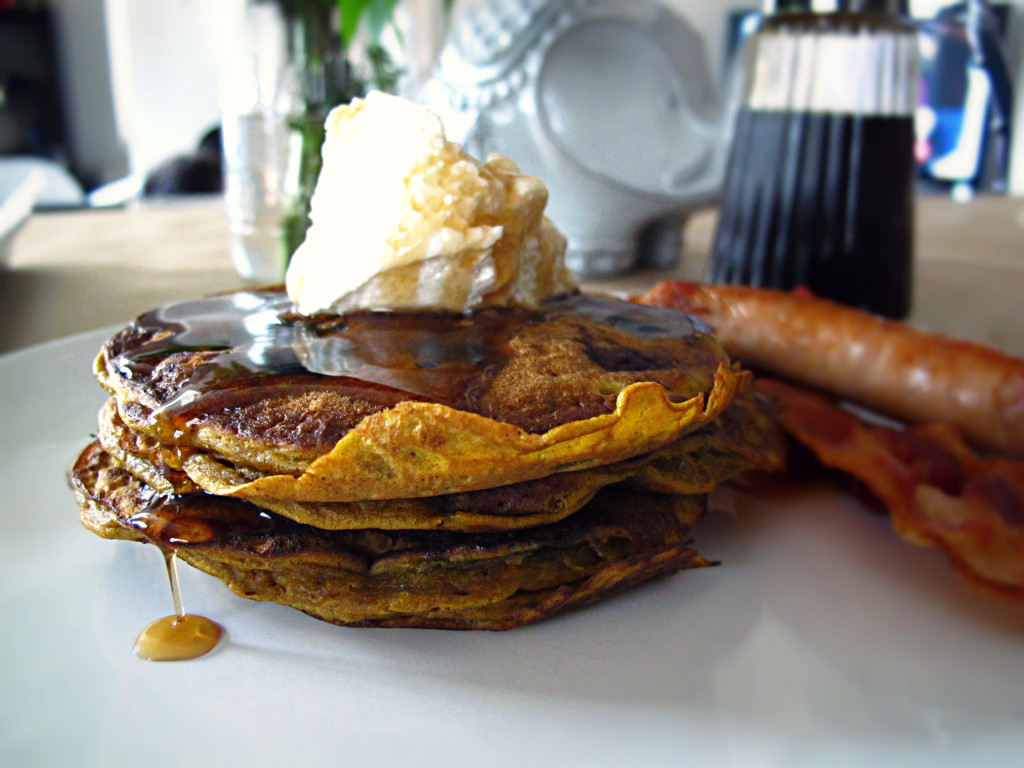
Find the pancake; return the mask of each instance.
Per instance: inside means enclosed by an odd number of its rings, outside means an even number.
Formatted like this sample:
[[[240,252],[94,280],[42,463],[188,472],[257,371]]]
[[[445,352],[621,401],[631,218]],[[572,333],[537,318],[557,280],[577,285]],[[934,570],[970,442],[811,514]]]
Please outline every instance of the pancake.
[[[213,455],[258,479],[218,485],[216,494],[323,502],[435,496],[533,480],[555,473],[618,462],[656,450],[721,414],[750,376],[735,370],[707,330],[683,314],[605,298],[572,296],[546,303],[541,309],[489,308],[466,315],[438,313],[362,313],[306,319],[290,314],[287,298],[279,291],[245,292],[181,303],[144,315],[105,345],[95,365],[99,381],[114,394],[119,416],[132,430],[174,447],[183,467],[190,455]]]
[[[628,460],[589,469],[557,473],[540,479],[474,491],[421,498],[343,502],[302,502],[256,497],[249,499],[252,503],[298,522],[330,530],[375,528],[384,529],[437,529],[478,532],[518,529],[556,522],[579,510],[603,487],[628,479],[634,488],[662,493],[683,494],[706,493],[732,477],[750,469],[772,470],[781,467],[783,438],[769,414],[767,405],[753,389],[744,390],[726,412],[713,422],[659,450]],[[102,447],[125,469],[159,492],[181,494],[254,479],[233,466],[204,453],[187,457],[184,472],[168,465],[178,457],[173,447],[161,446],[153,437],[132,431],[121,420],[112,399],[100,411],[98,438]]]
[[[346,625],[456,629],[510,629],[578,607],[651,578],[710,564],[691,549],[690,534],[704,513],[705,497],[661,495],[606,489],[575,514],[560,522],[513,533],[454,533],[442,531],[327,531],[288,520],[243,501],[200,492],[171,496],[160,494],[122,468],[95,441],[81,454],[71,473],[85,526],[100,536],[152,542],[164,548],[175,547],[181,559],[222,580],[240,596],[286,604],[329,622]]]

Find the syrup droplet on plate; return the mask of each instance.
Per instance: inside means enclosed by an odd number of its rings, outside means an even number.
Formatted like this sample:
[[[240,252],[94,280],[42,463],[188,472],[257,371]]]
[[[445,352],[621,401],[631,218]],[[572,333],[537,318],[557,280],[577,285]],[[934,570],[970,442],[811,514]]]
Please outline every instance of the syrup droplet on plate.
[[[204,617],[185,613],[181,600],[176,565],[177,558],[174,550],[164,551],[164,555],[175,609],[175,614],[155,620],[144,628],[135,641],[134,652],[142,659],[153,661],[176,661],[196,659],[216,648],[222,634],[222,629],[218,624]]]
[[[182,616],[174,615],[163,617],[149,624],[137,637],[134,648],[136,655],[145,660],[154,661],[178,661],[195,659],[211,651],[218,644],[222,630],[218,624],[202,616],[186,614]]]

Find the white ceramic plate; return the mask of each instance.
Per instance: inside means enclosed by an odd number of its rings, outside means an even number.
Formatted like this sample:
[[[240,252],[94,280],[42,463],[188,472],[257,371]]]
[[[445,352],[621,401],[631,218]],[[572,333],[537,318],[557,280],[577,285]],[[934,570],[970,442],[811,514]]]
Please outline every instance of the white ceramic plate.
[[[324,624],[288,608],[236,598],[221,583],[185,566],[182,573],[185,607],[223,623],[228,639],[210,656],[193,662],[165,664],[141,662],[130,651],[137,630],[172,609],[160,554],[149,546],[100,540],[82,529],[63,474],[77,450],[87,442],[103,395],[90,377],[90,360],[106,334],[92,334],[0,358],[0,765],[57,765],[297,764],[454,766],[843,765],[1021,765],[1024,760],[1024,610],[980,598],[953,577],[940,554],[897,541],[885,520],[828,488],[804,488],[771,500],[723,494],[715,501],[720,510],[698,531],[700,551],[723,561],[721,567],[680,574],[567,616],[508,633],[346,629]]]

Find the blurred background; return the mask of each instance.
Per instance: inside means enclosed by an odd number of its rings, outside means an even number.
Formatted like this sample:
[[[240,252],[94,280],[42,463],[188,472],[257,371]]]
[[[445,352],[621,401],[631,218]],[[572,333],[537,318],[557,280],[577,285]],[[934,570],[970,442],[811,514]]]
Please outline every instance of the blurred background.
[[[28,156],[46,158],[68,174],[69,186],[53,180],[49,196],[38,204],[57,206],[121,204],[140,195],[154,171],[177,157],[204,155],[204,146],[216,152],[217,136],[210,133],[220,124],[224,62],[236,54],[246,0],[0,0],[0,155],[7,161]],[[973,56],[970,35],[963,32],[968,3],[916,0],[906,5],[911,16],[922,23],[921,46],[923,80],[917,150],[922,190],[942,193],[964,187],[1024,194],[1024,0],[991,2],[1007,78],[1002,82],[967,66]],[[745,31],[762,4],[738,0],[664,0],[698,34],[691,42],[720,108],[728,105],[730,65]],[[395,7],[394,54],[403,78],[399,88],[414,93],[427,79],[449,29],[454,29],[473,3],[457,1],[446,19],[440,2],[401,0]],[[985,156],[993,107],[1002,92],[1016,97],[1005,129],[1010,149],[994,160]],[[195,186],[202,191],[215,182],[200,178]]]

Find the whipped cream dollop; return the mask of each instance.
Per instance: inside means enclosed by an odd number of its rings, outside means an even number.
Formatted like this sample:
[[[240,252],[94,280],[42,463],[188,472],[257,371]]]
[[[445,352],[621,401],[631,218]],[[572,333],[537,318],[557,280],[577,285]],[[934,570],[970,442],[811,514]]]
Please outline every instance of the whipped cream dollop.
[[[424,309],[467,311],[485,305],[532,305],[548,297],[576,291],[576,280],[564,264],[565,238],[543,214],[548,194],[542,180],[522,173],[509,158],[495,154],[482,163],[463,152],[460,145],[447,140],[439,116],[405,99],[374,91],[365,98],[334,108],[327,118],[322,168],[311,203],[311,223],[305,240],[292,257],[286,280],[288,293],[301,313],[344,312],[360,309]]]

